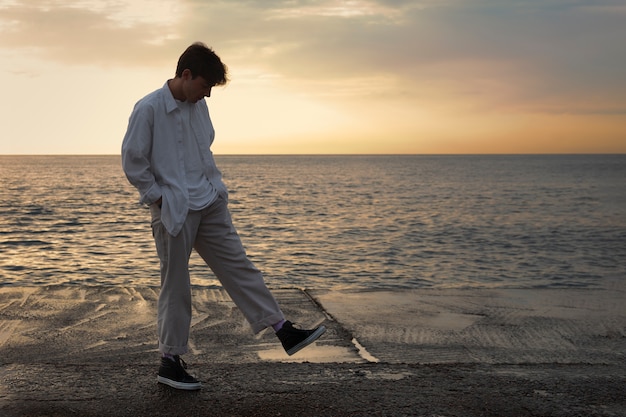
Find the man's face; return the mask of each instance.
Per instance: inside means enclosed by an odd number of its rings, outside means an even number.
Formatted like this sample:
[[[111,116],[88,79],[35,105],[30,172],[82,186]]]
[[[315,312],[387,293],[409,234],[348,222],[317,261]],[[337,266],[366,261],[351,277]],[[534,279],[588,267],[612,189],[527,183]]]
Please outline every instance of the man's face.
[[[187,102],[193,103],[197,102],[205,97],[210,97],[211,91],[213,85],[200,76],[193,78],[191,72],[187,70],[183,73],[183,92],[185,96]]]

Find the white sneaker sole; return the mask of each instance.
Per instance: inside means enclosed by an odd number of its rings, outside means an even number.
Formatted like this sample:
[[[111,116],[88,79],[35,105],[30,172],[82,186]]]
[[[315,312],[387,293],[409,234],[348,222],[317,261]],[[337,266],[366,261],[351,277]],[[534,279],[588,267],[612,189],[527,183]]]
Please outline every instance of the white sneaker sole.
[[[313,332],[311,335],[301,342],[290,349],[285,352],[290,356],[296,353],[302,349],[309,345],[318,339],[326,330],[325,326],[321,326]]]
[[[201,382],[193,383],[186,383],[175,381],[158,375],[157,380],[158,382],[169,386],[176,389],[183,390],[197,390],[201,389]]]

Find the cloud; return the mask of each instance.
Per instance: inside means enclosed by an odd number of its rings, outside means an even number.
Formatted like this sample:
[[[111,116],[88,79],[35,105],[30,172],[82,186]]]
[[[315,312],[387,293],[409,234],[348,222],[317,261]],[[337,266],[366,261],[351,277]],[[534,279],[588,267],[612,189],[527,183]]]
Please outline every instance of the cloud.
[[[157,65],[163,62],[162,46],[177,37],[175,30],[176,21],[166,20],[153,12],[140,19],[136,13],[117,2],[28,0],[30,1],[7,3],[0,7],[0,48],[11,50],[30,57],[70,65],[124,66],[133,65]],[[147,10],[155,10],[153,5]],[[137,5],[136,1],[127,3]]]
[[[222,3],[217,12],[213,4],[204,6],[207,16],[212,9],[222,22],[207,30],[226,51],[235,51],[237,64],[260,68],[301,86],[308,83],[323,94],[345,83],[348,90],[368,96],[386,91],[391,95],[411,96],[429,101],[456,98],[459,103],[467,101],[480,105],[476,110],[495,109],[530,112],[619,113],[624,110],[626,55],[621,44],[626,35],[626,27],[622,23],[626,14],[617,2],[545,1],[465,1],[414,2],[383,1],[375,2],[270,2]],[[382,85],[370,84],[355,88],[357,83],[383,81]]]
[[[36,1],[6,2],[0,9],[0,48],[24,52],[35,57],[71,65],[93,65],[109,67],[173,67],[175,59],[189,43],[200,39],[212,45],[234,71],[250,80],[277,79],[287,88],[304,89],[310,94],[356,100],[397,96],[416,103],[451,103],[481,111],[602,113],[621,114],[626,108],[626,49],[621,45],[626,37],[626,8],[621,1],[543,0],[508,0],[341,1],[335,0],[236,1],[173,0],[121,2],[117,1]]]

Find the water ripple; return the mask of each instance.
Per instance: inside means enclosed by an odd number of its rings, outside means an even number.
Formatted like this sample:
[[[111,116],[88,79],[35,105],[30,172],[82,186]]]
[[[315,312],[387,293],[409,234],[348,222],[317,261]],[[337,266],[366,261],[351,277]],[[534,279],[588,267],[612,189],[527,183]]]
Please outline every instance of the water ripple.
[[[231,191],[230,208],[251,260],[264,271],[269,287],[372,288],[376,289],[490,287],[554,288],[599,286],[605,277],[626,276],[626,156],[588,156],[220,156],[216,157]],[[158,263],[149,227],[149,212],[137,204],[137,192],[126,182],[117,156],[34,157],[0,157],[1,198],[0,203],[0,285],[39,285],[62,284],[101,285],[159,285]],[[195,253],[190,260],[193,285],[219,286],[216,279]]]

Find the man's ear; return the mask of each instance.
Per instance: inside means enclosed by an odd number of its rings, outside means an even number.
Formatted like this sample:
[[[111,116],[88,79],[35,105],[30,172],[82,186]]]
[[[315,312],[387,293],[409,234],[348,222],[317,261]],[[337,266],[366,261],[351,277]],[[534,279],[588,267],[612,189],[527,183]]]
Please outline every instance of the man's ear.
[[[194,77],[193,76],[190,69],[186,69],[182,71],[181,78],[185,80],[190,80]]]

